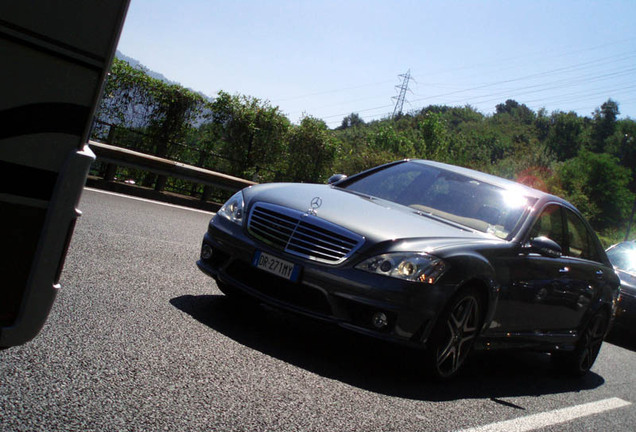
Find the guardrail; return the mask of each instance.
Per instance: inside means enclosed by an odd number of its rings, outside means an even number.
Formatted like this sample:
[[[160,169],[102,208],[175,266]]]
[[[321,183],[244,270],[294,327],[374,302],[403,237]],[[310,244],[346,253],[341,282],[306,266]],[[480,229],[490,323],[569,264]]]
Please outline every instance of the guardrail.
[[[255,182],[194,166],[147,154],[95,141],[89,141],[89,146],[96,155],[99,162],[103,162],[108,164],[104,178],[105,183],[114,183],[117,166],[125,166],[149,171],[160,176],[154,188],[154,192],[161,192],[165,185],[165,181],[168,176],[204,185],[204,192],[201,198],[203,202],[208,201],[211,187],[218,188],[232,192],[237,191],[245,187],[258,184]]]

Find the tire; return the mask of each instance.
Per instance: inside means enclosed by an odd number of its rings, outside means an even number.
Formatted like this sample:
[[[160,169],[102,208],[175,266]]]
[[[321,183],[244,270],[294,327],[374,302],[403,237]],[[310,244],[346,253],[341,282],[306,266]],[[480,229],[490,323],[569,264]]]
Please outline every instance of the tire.
[[[556,352],[552,354],[552,358],[557,368],[562,372],[569,375],[580,377],[586,374],[590,370],[599,354],[601,346],[609,325],[609,315],[605,310],[601,310],[593,315],[582,332],[574,350],[570,352]]]
[[[480,328],[483,319],[482,302],[478,292],[472,288],[466,288],[461,290],[452,298],[447,307],[438,320],[427,342],[427,372],[436,380],[440,381],[450,379],[458,373],[472,349]]]

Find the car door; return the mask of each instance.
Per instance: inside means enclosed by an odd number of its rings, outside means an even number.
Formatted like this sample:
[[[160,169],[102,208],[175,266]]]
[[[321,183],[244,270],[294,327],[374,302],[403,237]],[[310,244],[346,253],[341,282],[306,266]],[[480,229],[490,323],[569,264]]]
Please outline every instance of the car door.
[[[502,262],[498,272],[502,283],[498,306],[489,334],[524,335],[534,339],[544,334],[566,334],[578,327],[585,313],[604,283],[605,273],[610,270],[601,263],[600,255],[593,234],[577,213],[557,203],[550,203],[543,208],[529,232],[526,244],[536,237],[548,237],[561,247],[562,253],[560,257],[545,256],[524,247],[518,253]]]
[[[570,318],[564,319],[563,314],[570,314],[565,303],[567,289],[566,285],[567,275],[571,266],[567,256],[555,257],[546,256],[530,251],[525,246],[503,262],[498,271],[502,283],[498,306],[492,326],[495,333],[516,334],[534,334],[561,328],[565,328],[565,323],[570,321]],[[527,241],[537,237],[546,237],[552,240],[564,250],[567,248],[563,208],[560,204],[548,204],[541,211],[530,231]]]
[[[599,297],[608,281],[614,271],[602,262],[602,253],[599,246],[595,240],[595,235],[578,214],[568,208],[564,209],[566,221],[566,253],[569,262],[568,271],[563,274],[565,291],[563,303],[569,308],[570,313],[564,317],[564,327],[573,329],[578,328],[586,312],[595,299]]]

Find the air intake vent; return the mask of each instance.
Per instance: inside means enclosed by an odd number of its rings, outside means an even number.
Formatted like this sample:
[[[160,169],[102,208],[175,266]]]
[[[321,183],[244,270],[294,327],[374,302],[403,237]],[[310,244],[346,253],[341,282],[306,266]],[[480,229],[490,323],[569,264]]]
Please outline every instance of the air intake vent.
[[[248,232],[257,239],[271,246],[290,254],[325,263],[336,264],[343,262],[362,245],[364,238],[343,228],[325,221],[315,216],[295,210],[267,203],[257,203],[251,210],[248,221]]]

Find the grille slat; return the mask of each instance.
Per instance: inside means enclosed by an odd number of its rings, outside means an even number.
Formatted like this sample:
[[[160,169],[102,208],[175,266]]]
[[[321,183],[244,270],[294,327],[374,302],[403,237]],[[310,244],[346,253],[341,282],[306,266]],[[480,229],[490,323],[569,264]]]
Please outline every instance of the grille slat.
[[[349,239],[342,239],[331,237],[317,231],[311,229],[303,224],[297,230],[298,233],[313,238],[317,241],[332,245],[336,248],[350,249],[356,246],[356,242],[352,241]]]
[[[270,232],[262,230],[253,230],[252,233],[256,236],[262,238],[268,238],[271,243],[279,246],[284,248],[287,243],[289,237],[285,237],[273,236]]]
[[[276,228],[277,230],[290,233],[296,228],[295,224],[282,223],[278,221],[274,221],[268,220],[264,218],[254,218],[253,223],[257,223],[266,226],[271,226]]]
[[[335,254],[347,255],[346,254],[351,248],[335,247],[324,242],[316,241],[312,238],[296,234],[294,244],[299,245],[307,245],[308,248],[314,248]]]
[[[317,253],[321,253],[327,255],[331,255],[336,256],[340,258],[346,254],[346,253],[327,248],[301,240],[296,239],[292,242],[289,242],[288,247],[293,247],[300,250],[303,249],[309,251],[314,251]]]
[[[278,236],[286,241],[290,237],[294,230],[284,230],[279,227],[275,225],[271,225],[264,223],[261,221],[254,221],[251,225],[251,229],[260,231],[265,233],[269,233],[273,236]]]
[[[294,227],[298,221],[288,218],[280,217],[280,215],[276,215],[268,212],[255,212],[252,216],[271,222],[275,222],[283,226]]]
[[[252,209],[248,221],[248,232],[254,237],[271,246],[281,249],[290,254],[325,263],[336,264],[343,262],[363,244],[364,238],[341,227],[311,215],[295,210],[267,203],[256,203]]]

